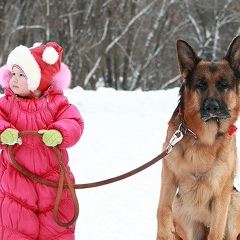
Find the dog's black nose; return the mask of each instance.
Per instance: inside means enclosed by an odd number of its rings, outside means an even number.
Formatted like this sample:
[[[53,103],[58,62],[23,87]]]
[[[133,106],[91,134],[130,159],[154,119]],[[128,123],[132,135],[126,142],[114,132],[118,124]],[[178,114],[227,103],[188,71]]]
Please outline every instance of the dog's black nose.
[[[215,113],[219,111],[220,107],[220,105],[218,101],[214,99],[207,99],[204,104],[204,110],[207,112],[211,113]]]
[[[230,117],[230,115],[226,105],[218,100],[214,98],[209,98],[205,100],[201,106],[200,111],[201,117],[204,122],[206,122],[213,119],[218,121],[221,119],[226,119]]]

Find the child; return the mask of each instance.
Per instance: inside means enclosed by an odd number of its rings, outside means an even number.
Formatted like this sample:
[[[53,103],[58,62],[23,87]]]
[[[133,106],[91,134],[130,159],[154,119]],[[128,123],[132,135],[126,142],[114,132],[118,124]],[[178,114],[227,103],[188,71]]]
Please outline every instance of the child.
[[[65,164],[74,183],[74,178],[68,166],[68,155],[66,149],[77,143],[83,131],[83,121],[77,108],[70,104],[61,91],[69,86],[71,75],[67,66],[61,63],[62,55],[62,48],[57,44],[52,42],[45,45],[40,45],[28,48],[22,45],[17,47],[9,54],[6,65],[0,68],[0,83],[5,90],[5,96],[0,99],[0,149],[2,149],[0,157],[0,240],[12,240],[31,239],[46,240],[59,239],[70,240],[74,239],[74,225],[64,229],[55,223],[53,216],[53,210],[57,189],[32,181],[14,167],[8,154],[8,145],[14,145],[13,149],[14,155],[19,163],[30,172],[44,179],[55,182],[59,181],[59,164],[52,147],[58,146]],[[64,190],[59,208],[59,218],[63,223],[71,220],[74,214],[73,202],[69,190]],[[24,136],[20,139],[17,133],[28,130],[35,131],[42,134],[42,138],[37,136]]]

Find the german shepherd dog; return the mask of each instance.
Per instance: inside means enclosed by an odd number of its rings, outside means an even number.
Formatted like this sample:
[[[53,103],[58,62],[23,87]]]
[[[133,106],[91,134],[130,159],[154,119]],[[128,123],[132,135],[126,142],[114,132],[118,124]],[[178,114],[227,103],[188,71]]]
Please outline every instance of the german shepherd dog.
[[[240,239],[240,194],[233,186],[237,168],[237,158],[235,126],[239,113],[240,102],[239,97],[240,71],[240,35],[233,40],[228,49],[226,56],[220,62],[212,62],[204,61],[199,57],[188,43],[182,40],[177,40],[177,53],[180,72],[184,82],[180,89],[180,98],[179,103],[169,122],[166,140],[162,149],[168,148],[171,137],[177,132],[184,136],[163,160],[162,164],[161,189],[157,215],[158,221],[157,240],[170,240],[174,239],[183,240],[233,240]]]

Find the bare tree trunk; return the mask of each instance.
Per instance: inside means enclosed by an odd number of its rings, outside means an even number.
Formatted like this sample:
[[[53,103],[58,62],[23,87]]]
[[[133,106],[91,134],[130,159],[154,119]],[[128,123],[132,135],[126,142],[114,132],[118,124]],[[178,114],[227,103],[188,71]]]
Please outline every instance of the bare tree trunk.
[[[30,47],[36,42],[57,41],[64,49],[63,61],[69,66],[72,73],[72,83],[71,87],[80,86],[86,89],[96,89],[100,86],[111,87],[117,89],[131,90],[140,89],[147,91],[176,86],[180,84],[175,48],[175,43],[177,39],[181,38],[187,41],[198,50],[199,55],[211,61],[224,56],[224,50],[235,35],[239,34],[240,12],[239,0],[228,0],[214,1],[204,0],[199,1],[181,0],[84,0],[79,1],[71,0],[40,0],[36,1],[20,0],[0,0],[0,46],[1,50],[0,59],[0,64],[4,65],[9,52],[18,45],[22,44]]]

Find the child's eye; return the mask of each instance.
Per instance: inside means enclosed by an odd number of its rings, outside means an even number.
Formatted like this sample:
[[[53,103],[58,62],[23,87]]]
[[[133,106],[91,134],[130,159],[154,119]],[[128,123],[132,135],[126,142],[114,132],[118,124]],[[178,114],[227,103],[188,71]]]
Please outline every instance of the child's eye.
[[[13,71],[12,75],[16,75]]]

